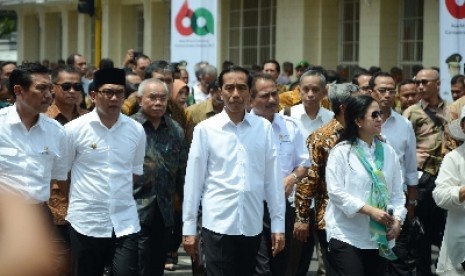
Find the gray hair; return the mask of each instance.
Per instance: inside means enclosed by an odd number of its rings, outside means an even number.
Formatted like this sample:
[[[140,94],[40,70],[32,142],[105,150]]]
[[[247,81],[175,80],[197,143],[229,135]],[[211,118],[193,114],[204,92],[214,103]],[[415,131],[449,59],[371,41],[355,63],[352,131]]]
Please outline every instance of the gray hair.
[[[345,104],[346,104],[348,100],[351,96],[351,94],[358,91],[358,86],[355,85],[351,83],[346,83],[342,84],[329,84],[328,98],[331,104],[332,109],[335,115],[338,115],[340,112],[340,105]]]
[[[321,87],[325,88],[326,84],[326,79],[324,75],[320,72],[316,70],[307,70],[309,71],[305,71],[301,76],[299,80],[299,84],[301,84],[304,78],[310,76],[316,76],[320,78]]]
[[[138,97],[142,97],[144,94],[145,87],[149,84],[154,83],[154,84],[158,84],[162,86],[164,90],[167,94],[169,97],[170,93],[169,90],[166,84],[158,79],[156,78],[150,78],[142,81],[139,86],[137,91],[137,95]]]
[[[215,67],[212,65],[206,64],[208,65],[206,65],[202,67],[198,70],[198,76],[201,80],[204,76],[208,75],[211,76],[215,76],[215,78],[216,78],[218,74],[217,71],[216,67]]]

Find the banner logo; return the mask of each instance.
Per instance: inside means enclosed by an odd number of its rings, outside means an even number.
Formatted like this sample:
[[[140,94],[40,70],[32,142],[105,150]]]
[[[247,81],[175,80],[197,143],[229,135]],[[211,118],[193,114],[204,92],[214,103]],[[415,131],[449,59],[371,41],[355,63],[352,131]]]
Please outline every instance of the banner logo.
[[[176,16],[175,24],[177,29],[180,34],[184,36],[188,36],[194,33],[200,36],[207,35],[209,33],[214,34],[214,21],[212,13],[208,10],[204,8],[199,8],[193,11],[189,8],[187,0],[186,0],[180,9]],[[183,25],[183,19],[188,18],[190,22],[190,25],[186,26]],[[201,20],[205,21],[202,27],[198,25]]]
[[[460,4],[458,4],[456,0],[445,0],[447,9],[451,15],[452,16],[457,19],[464,19],[465,17],[465,1],[461,0],[460,2],[463,2]]]

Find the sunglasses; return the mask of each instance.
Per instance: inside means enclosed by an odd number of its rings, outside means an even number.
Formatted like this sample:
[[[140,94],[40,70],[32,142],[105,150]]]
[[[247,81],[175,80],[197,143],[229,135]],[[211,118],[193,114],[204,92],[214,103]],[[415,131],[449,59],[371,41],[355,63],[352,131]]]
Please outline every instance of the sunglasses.
[[[380,111],[373,111],[371,114],[371,118],[374,119],[381,118],[382,120],[382,114],[384,114]]]
[[[66,82],[61,84],[57,83],[55,84],[61,86],[62,90],[65,92],[67,92],[71,90],[72,87],[75,91],[83,91],[83,87],[81,83],[70,83]]]
[[[420,80],[416,80],[414,81],[416,85],[416,86],[420,86],[421,83],[423,86],[427,85],[430,81],[434,81],[438,79],[422,79]]]

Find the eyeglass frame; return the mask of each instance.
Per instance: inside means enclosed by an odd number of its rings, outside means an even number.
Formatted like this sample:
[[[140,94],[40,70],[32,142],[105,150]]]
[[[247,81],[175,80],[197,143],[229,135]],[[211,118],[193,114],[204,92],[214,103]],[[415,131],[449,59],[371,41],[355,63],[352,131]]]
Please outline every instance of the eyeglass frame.
[[[103,96],[108,99],[113,99],[111,98],[115,97],[118,99],[122,99],[124,98],[126,93],[124,89],[118,90],[106,88],[102,90],[96,90],[95,92],[99,93]],[[111,93],[111,95],[108,94]],[[110,91],[112,92],[109,92]]]

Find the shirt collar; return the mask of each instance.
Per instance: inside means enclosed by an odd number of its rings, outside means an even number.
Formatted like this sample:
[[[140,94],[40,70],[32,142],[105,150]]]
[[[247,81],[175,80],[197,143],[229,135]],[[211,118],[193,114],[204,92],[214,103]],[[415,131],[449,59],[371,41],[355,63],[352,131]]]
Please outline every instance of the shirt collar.
[[[90,123],[95,122],[93,123],[98,122],[98,123],[106,128],[107,128],[101,121],[99,116],[97,112],[97,108],[95,108],[90,112],[89,117],[89,121]],[[113,124],[112,128],[117,127],[124,122],[122,119],[122,114],[119,114],[118,118],[114,125]]]
[[[148,120],[144,113],[143,112],[141,108],[132,118],[134,119],[142,125],[144,125]],[[167,125],[166,118],[166,114],[164,114],[161,118],[160,125]]]
[[[235,125],[231,120],[228,115],[224,108],[223,111],[217,115],[220,123],[222,127],[223,127],[230,123],[231,124]],[[245,115],[243,121],[240,123],[246,123],[249,125],[251,125],[251,120],[252,122],[253,118],[252,116],[256,116],[257,115],[252,115],[245,111]]]
[[[17,111],[17,107],[15,103],[14,105],[13,105],[9,107],[8,116],[8,123],[12,125],[17,124],[23,124]],[[40,129],[45,131],[44,121],[44,117],[42,117],[46,115],[39,113],[39,117],[38,120],[34,126],[38,126]]]
[[[60,114],[62,113],[55,103],[51,103],[53,104],[50,106],[45,114],[49,117],[51,118],[55,118]],[[88,112],[87,111],[82,109],[77,105],[75,107],[75,111],[74,116],[77,113],[78,116],[81,116]]]
[[[420,103],[420,105],[422,108],[424,110],[429,107],[429,103],[425,101],[422,98],[419,103]],[[444,103],[444,102],[440,97],[438,107],[440,109],[443,107]]]

